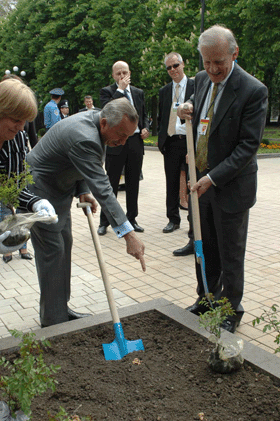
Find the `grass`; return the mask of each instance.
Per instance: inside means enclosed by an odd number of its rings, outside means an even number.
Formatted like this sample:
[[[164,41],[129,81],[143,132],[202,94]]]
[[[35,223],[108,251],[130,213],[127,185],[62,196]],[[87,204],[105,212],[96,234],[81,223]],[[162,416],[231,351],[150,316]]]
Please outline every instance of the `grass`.
[[[265,129],[261,146],[258,151],[258,154],[279,153],[280,153],[280,126],[267,126]],[[157,146],[158,137],[156,136],[149,136],[144,142],[146,147],[147,146]]]

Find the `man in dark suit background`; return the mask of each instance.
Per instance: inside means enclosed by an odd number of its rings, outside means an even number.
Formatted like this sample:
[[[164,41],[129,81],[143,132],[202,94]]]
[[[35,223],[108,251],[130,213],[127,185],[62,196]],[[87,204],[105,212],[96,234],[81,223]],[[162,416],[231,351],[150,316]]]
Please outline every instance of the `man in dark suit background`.
[[[88,95],[87,94],[84,98],[84,101],[85,107],[79,110],[79,112],[87,111],[92,110],[96,111],[100,111],[100,108],[97,108],[94,106],[92,96]]]
[[[163,230],[164,233],[170,233],[179,228],[181,220],[179,210],[180,175],[182,164],[186,164],[186,157],[187,153],[185,124],[181,122],[177,115],[177,110],[178,106],[186,101],[193,94],[194,81],[186,76],[184,72],[184,63],[180,54],[176,52],[171,52],[165,58],[164,62],[168,73],[172,80],[171,82],[160,89],[159,94],[158,138],[158,146],[164,157],[164,166],[166,178],[166,199],[167,217],[170,221]],[[179,253],[174,255],[187,255],[193,253],[193,241],[191,238],[186,247],[177,251]],[[187,165],[186,167],[186,175],[187,173]]]
[[[143,140],[147,138],[149,134],[149,124],[145,108],[144,92],[140,89],[130,85],[130,78],[131,74],[128,63],[121,61],[117,61],[112,68],[112,76],[115,81],[115,84],[102,88],[100,92],[100,100],[102,108],[110,101],[114,99],[126,97],[132,104],[135,108],[139,116],[139,121],[138,126],[134,134],[129,137],[125,145],[114,148],[107,147],[105,167],[115,194],[117,197],[119,181],[124,167],[126,191],[126,205],[127,211],[126,216],[136,232],[142,232],[145,230],[137,224],[136,218],[138,215],[138,204],[139,182],[143,159],[144,151],[144,144]],[[101,211],[100,220],[100,225],[98,229],[98,234],[102,236],[106,234],[109,223],[104,213]]]
[[[267,102],[267,88],[258,80],[244,71],[236,62],[239,50],[233,34],[229,29],[216,25],[202,33],[199,39],[198,49],[201,53],[205,70],[195,76],[194,96],[190,100],[178,108],[178,117],[188,119],[193,112],[193,128],[196,150],[197,183],[191,187],[191,191],[198,191],[203,249],[209,291],[214,294],[215,298],[226,297],[231,303],[236,314],[227,318],[222,324],[223,328],[233,333],[239,324],[244,312],[241,303],[244,285],[244,264],[249,215],[249,208],[256,204],[257,164],[256,154],[262,138],[266,118]],[[198,300],[186,309],[197,315],[208,310],[198,303],[205,294],[202,279],[200,266],[196,263]],[[206,131],[201,130],[206,123]]]

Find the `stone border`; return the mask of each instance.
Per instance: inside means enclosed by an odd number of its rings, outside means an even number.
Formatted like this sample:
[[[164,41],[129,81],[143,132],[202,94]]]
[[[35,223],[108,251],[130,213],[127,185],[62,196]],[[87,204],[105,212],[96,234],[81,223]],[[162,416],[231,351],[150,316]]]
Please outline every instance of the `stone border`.
[[[199,326],[199,318],[191,313],[183,309],[163,298],[153,300],[138,304],[134,304],[130,306],[118,309],[119,317],[122,318],[153,310],[155,310],[165,315],[171,319],[192,330],[205,338],[209,338],[209,333]],[[45,338],[49,339],[69,333],[85,330],[94,326],[112,321],[110,311],[96,315],[40,329],[35,331],[37,339]],[[272,354],[252,344],[247,341],[243,340],[244,344],[242,355],[245,361],[259,370],[260,370],[280,381],[280,369],[279,358],[274,354]],[[17,346],[20,340],[12,337],[8,337],[0,340],[0,351],[13,351]],[[228,338],[233,337],[231,333],[224,331],[223,336]]]

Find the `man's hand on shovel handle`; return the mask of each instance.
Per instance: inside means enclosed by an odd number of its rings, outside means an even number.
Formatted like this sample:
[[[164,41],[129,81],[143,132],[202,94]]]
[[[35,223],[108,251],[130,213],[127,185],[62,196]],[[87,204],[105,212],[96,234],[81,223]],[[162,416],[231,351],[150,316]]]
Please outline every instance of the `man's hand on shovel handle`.
[[[212,185],[212,183],[210,179],[206,176],[205,176],[200,179],[199,179],[197,183],[195,184],[190,188],[191,192],[197,191],[198,197],[199,197],[207,191]]]
[[[83,194],[79,196],[79,200],[81,204],[82,203],[86,202],[91,204],[91,212],[96,214],[98,205],[92,194]],[[87,209],[83,208],[84,214],[87,215],[86,210]]]
[[[186,102],[186,103],[179,105],[177,109],[177,113],[178,117],[182,120],[187,120],[185,119],[191,120],[192,118],[193,108],[193,104],[189,102]]]
[[[133,230],[124,236],[124,238],[126,241],[127,249],[127,253],[131,255],[137,259],[140,260],[141,265],[144,272],[146,271],[146,266],[144,257],[144,253],[145,247],[142,241],[138,239],[138,238]]]

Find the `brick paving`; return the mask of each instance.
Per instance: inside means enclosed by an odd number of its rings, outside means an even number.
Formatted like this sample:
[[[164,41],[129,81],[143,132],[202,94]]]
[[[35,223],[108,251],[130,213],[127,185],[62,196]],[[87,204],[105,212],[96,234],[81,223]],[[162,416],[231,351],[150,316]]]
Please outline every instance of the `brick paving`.
[[[145,232],[137,235],[145,242],[147,271],[143,273],[138,261],[126,254],[125,241],[117,238],[112,229],[108,228],[107,234],[100,238],[107,269],[113,289],[117,306],[122,307],[162,297],[184,308],[196,300],[196,285],[194,265],[194,256],[174,257],[172,251],[186,244],[188,225],[186,211],[181,211],[182,221],[180,229],[170,234],[163,234],[162,229],[167,223],[165,203],[165,180],[162,155],[156,150],[148,149],[145,153],[143,168],[144,179],[140,182],[139,211],[138,223],[145,228]],[[262,326],[252,327],[252,320],[275,303],[279,303],[280,291],[279,277],[280,269],[280,228],[279,224],[280,194],[280,157],[259,159],[258,196],[257,204],[251,209],[245,268],[245,288],[243,302],[245,313],[236,335],[272,353],[276,347],[274,342],[275,334],[262,332]],[[18,253],[14,253],[12,262],[5,264],[1,258],[0,289],[0,339],[10,335],[8,329],[15,328],[24,331],[36,330],[40,327],[38,314],[39,302],[39,289],[34,260],[28,261],[20,259]],[[72,259],[72,291],[70,305],[73,310],[95,314],[108,311],[108,305],[87,221],[81,209],[77,209],[75,199],[72,209],[73,231],[74,241]],[[122,206],[125,206],[125,192],[119,192],[118,198]],[[94,221],[97,228],[99,222],[99,211]],[[30,240],[28,246],[29,252],[34,253]]]

